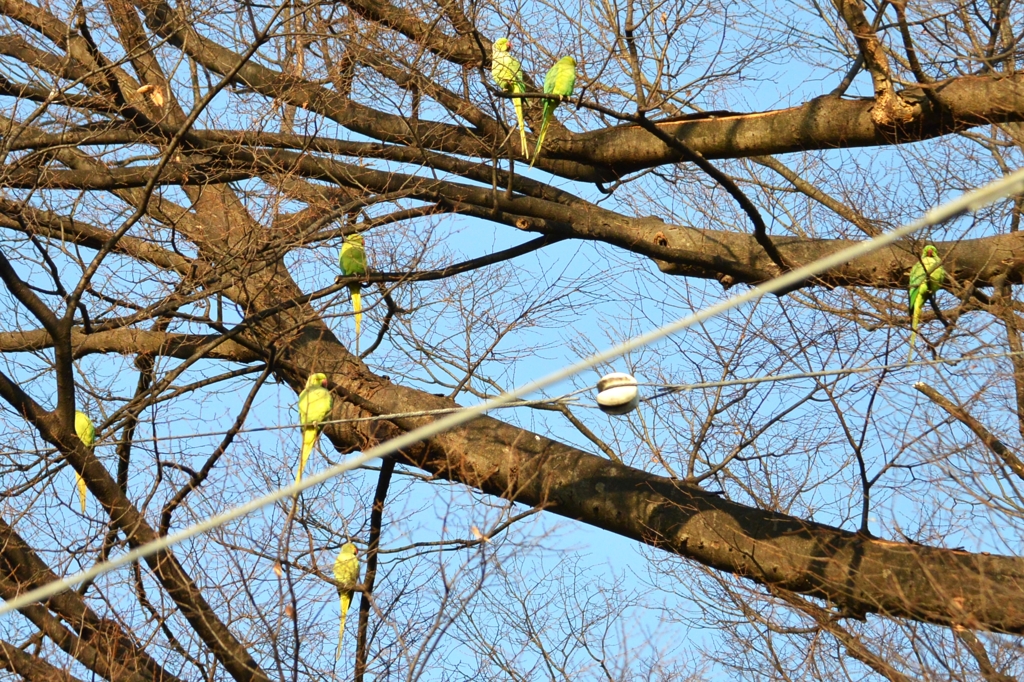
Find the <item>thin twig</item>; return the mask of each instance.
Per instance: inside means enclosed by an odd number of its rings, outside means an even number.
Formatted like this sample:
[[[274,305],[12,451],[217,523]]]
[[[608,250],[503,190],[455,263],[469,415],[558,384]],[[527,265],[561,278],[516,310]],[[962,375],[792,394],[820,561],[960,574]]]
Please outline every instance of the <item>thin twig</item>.
[[[633,118],[639,125],[667,145],[677,151],[688,161],[692,162],[722,186],[737,202],[750,219],[754,227],[754,238],[782,273],[787,272],[790,267],[768,236],[767,227],[757,208],[732,179],[720,171],[699,153],[680,140],[668,135],[641,114]]]
[[[943,409],[951,416],[962,423],[974,432],[990,451],[1002,460],[1020,479],[1024,482],[1024,463],[1000,440],[964,409],[943,396],[933,388],[922,382],[914,384],[915,389],[922,393]]]

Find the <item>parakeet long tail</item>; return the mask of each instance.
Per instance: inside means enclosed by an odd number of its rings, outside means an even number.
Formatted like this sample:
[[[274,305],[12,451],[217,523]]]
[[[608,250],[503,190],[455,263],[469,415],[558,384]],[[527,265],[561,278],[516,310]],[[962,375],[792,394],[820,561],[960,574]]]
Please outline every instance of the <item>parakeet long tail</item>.
[[[362,314],[361,313],[361,288],[357,285],[350,285],[349,288],[353,307],[355,322],[355,329],[356,337],[358,338],[360,331]]]
[[[529,158],[528,144],[525,132],[524,116],[523,109],[523,98],[514,98],[513,101],[516,113],[520,135],[523,154],[526,158]],[[521,82],[516,82],[513,87],[513,93],[525,93],[525,85]]]
[[[912,332],[909,343],[908,363],[912,360],[915,344],[917,330],[919,326],[922,307],[926,292],[919,290],[914,298],[912,311],[911,322]],[[926,290],[926,285],[922,287]]]
[[[319,435],[319,428],[315,427],[303,427],[303,441],[299,466],[296,478],[296,483],[301,482],[303,473],[306,463]]]
[[[340,608],[339,631],[338,643],[336,653],[336,661],[340,659],[342,641],[347,615],[348,609],[351,603],[352,595],[343,593],[340,596]]]
[[[543,115],[541,127],[535,147],[533,159],[529,167],[533,167],[540,153],[549,123],[557,104],[549,101],[545,99],[544,104]]]
[[[86,510],[86,500],[87,488],[84,479],[76,471],[76,483],[79,496],[82,513],[85,514]]]

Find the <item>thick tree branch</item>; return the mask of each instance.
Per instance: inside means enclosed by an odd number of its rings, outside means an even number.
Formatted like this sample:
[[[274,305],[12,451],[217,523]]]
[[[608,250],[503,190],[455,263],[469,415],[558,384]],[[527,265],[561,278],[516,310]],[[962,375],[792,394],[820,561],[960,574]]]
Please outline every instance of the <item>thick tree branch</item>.
[[[848,28],[854,36],[866,67],[872,78],[875,94],[875,104],[872,110],[872,119],[877,125],[889,128],[904,125],[912,120],[918,110],[905,102],[896,94],[887,57],[875,30],[864,14],[864,8],[860,0],[833,0]]]
[[[481,417],[464,427],[438,437],[405,453],[406,461],[437,476],[461,482],[479,490],[566,516],[752,580],[827,600],[852,613],[879,613],[937,624],[968,624],[975,629],[1024,633],[1024,607],[1017,598],[1024,583],[1024,559],[890,542],[777,513],[746,507],[691,487],[589,454],[488,417]],[[279,372],[297,392],[304,384],[309,366],[326,372],[342,401],[336,401],[334,418],[352,414],[348,402],[377,415],[457,406],[454,402],[370,376],[320,323],[311,323],[311,327],[291,346]],[[368,440],[392,435],[379,422],[372,433],[352,424],[326,426],[325,432],[343,452],[360,447]],[[428,419],[393,420],[400,429],[413,428]],[[269,319],[261,333],[269,333],[281,320]]]
[[[78,358],[97,353],[132,354],[146,354],[188,360],[198,350],[216,339],[219,335],[204,335],[180,334],[131,328],[110,330],[86,335],[79,326],[71,330],[71,341],[73,357]],[[0,332],[0,352],[29,352],[52,348],[54,343],[48,332],[43,329],[29,331]],[[206,357],[216,359],[247,363],[259,360],[260,356],[234,341],[226,341],[207,353]]]
[[[56,170],[49,168],[26,168],[7,166],[0,169],[0,183],[13,188],[33,188],[100,190],[107,191],[147,187],[157,170],[156,166],[121,168],[69,170]],[[163,186],[199,186],[243,180],[252,176],[251,172],[210,167],[200,164],[169,162],[160,169],[156,184]]]
[[[486,188],[383,171],[280,150],[255,151],[239,149],[231,153],[236,163],[261,166],[272,172],[297,172],[305,176],[380,193],[402,190],[423,201],[447,201],[456,206],[479,207],[472,215],[501,221],[501,213],[537,218],[558,226],[546,232],[559,237],[603,241],[655,259],[662,270],[669,274],[720,279],[727,274],[730,283],[760,283],[777,275],[777,267],[754,236],[726,231],[703,230],[672,225],[655,218],[632,219],[563,193],[556,195],[558,201],[519,196],[509,199]],[[982,287],[1003,274],[1011,284],[1024,281],[1024,258],[1020,258],[1022,233],[1015,233],[949,243],[937,243],[949,271]],[[907,273],[917,259],[903,247],[891,247],[849,263],[802,285],[904,287]],[[775,237],[771,241],[783,261],[797,267],[852,245],[852,241]],[[91,181],[86,171],[66,171],[76,176],[59,180],[54,184],[102,189],[111,186],[139,186],[152,177],[144,170],[112,170]],[[38,185],[41,180],[24,177],[25,186]],[[50,171],[50,178],[60,178],[61,171]],[[524,223],[525,229],[543,229]]]
[[[585,453],[485,418],[459,434],[466,442],[457,452],[449,440],[447,448],[423,449],[409,459],[432,473],[529,505],[541,505],[549,511],[594,525],[696,561],[711,567],[826,600],[852,613],[879,613],[939,624],[971,623],[974,628],[1024,633],[1024,609],[1015,605],[1024,580],[1024,560],[889,542],[780,514],[745,507],[704,492]]]
[[[455,37],[443,33],[434,21],[426,22],[403,9],[383,0],[344,0],[344,4],[357,14],[399,33],[432,52],[454,63],[466,66],[475,66],[486,65],[489,61],[491,45],[482,43],[478,34]]]
[[[0,640],[0,667],[9,670],[28,682],[86,682],[80,678],[72,676],[69,671],[58,669],[43,659],[26,653],[6,640]]]
[[[872,118],[873,100],[851,99],[823,96],[792,108],[754,113],[712,114],[702,118],[658,122],[659,127],[708,159],[737,158],[820,149],[895,145],[928,139],[995,122],[1024,120],[1024,74],[1008,76],[964,76],[932,85],[933,93],[941,108],[932,104],[919,88],[902,91],[896,96],[922,108],[914,123],[900,127],[898,136],[876,125]],[[683,156],[635,124],[618,126],[574,135],[551,146],[550,154],[579,164],[608,169],[618,176],[681,160]],[[570,169],[549,161],[544,167],[558,174],[573,177]]]
[[[935,96],[942,108],[932,105],[920,90],[905,91],[894,96],[921,109],[913,124],[900,127],[899,136],[876,124],[872,117],[873,101],[820,97],[798,107],[777,111],[658,122],[660,128],[709,160],[791,152],[802,150],[900,144],[925,139],[999,121],[1024,121],[1024,76],[998,77],[970,75],[935,85]],[[354,103],[337,93],[251,63],[239,71],[238,80],[266,96],[309,108],[360,134],[385,141],[489,159],[498,139],[482,140],[459,126],[406,119]],[[565,177],[594,182],[607,182],[636,171],[682,160],[681,154],[637,125],[631,124],[571,136],[552,145],[551,152],[559,158],[542,160],[542,167]],[[213,71],[224,73],[237,63],[237,55],[194,32],[166,4],[153,0],[142,3],[149,26]]]

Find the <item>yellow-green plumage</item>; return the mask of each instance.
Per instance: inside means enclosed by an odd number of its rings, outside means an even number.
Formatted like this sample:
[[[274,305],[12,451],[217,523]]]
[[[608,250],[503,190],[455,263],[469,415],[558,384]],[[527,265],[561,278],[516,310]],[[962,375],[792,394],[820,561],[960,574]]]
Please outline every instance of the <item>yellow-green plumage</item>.
[[[358,582],[360,569],[358,557],[358,551],[355,545],[347,542],[341,549],[335,561],[333,571],[337,586],[340,602],[339,635],[336,653],[336,661],[340,658],[342,640],[348,610],[352,600],[354,591],[351,586]]]
[[[573,93],[576,77],[576,60],[569,55],[560,59],[546,74],[544,84],[544,92],[568,97]],[[544,99],[542,122],[531,165],[533,166],[540,154],[548,126],[555,110],[559,104],[559,100]]]
[[[322,373],[315,373],[308,378],[304,390],[300,393],[298,403],[299,419],[302,426],[303,440],[299,466],[296,478],[296,483],[300,482],[309,456],[316,442],[321,430],[320,424],[331,412],[333,404],[333,396],[326,387],[327,377]]]
[[[497,85],[505,91],[515,94],[526,92],[520,62],[510,54],[511,44],[507,37],[496,40],[492,47],[492,76]],[[524,98],[514,98],[513,103],[515,108],[523,153],[524,157],[529,158],[528,144],[526,139],[523,108],[524,104]]]
[[[910,339],[908,361],[912,356],[920,320],[921,312],[924,302],[931,298],[943,285],[946,273],[941,265],[941,260],[935,246],[929,244],[924,247],[920,261],[913,266],[910,272],[908,291],[908,310],[911,317],[912,333]]]
[[[86,414],[80,411],[76,411],[75,416],[75,427],[77,436],[87,448],[93,448],[96,438],[96,433],[94,424]],[[84,514],[86,510],[86,494],[87,490],[85,481],[77,471],[75,472],[76,482],[76,486],[78,491],[82,513]]]
[[[339,265],[343,275],[348,276],[366,275],[367,267],[363,235],[359,234],[353,234],[345,237],[339,256]],[[357,344],[361,323],[361,288],[358,283],[348,284],[353,306]]]

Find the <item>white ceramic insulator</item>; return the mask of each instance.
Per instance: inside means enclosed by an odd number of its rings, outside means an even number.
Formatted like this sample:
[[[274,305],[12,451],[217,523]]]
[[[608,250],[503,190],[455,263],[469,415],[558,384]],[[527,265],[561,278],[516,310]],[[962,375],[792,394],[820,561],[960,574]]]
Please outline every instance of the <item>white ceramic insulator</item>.
[[[615,415],[624,415],[636,408],[639,402],[639,393],[636,379],[631,375],[624,373],[611,373],[601,378],[597,383],[598,392],[597,399],[598,407],[605,413]]]

